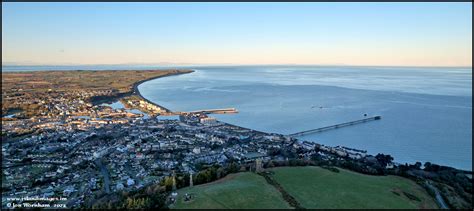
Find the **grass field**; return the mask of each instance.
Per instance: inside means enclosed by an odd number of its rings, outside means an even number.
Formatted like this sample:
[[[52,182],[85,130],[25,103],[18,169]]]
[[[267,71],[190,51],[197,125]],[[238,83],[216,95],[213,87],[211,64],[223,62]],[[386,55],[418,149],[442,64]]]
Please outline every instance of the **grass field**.
[[[401,177],[393,176],[371,176],[341,169],[339,173],[334,172],[318,167],[283,167],[271,169],[274,173],[273,178],[305,208],[438,208],[435,202],[422,187],[418,186],[415,182]],[[410,200],[402,191],[414,195],[422,201]]]
[[[288,204],[283,200],[280,193],[272,186],[266,183],[265,179],[257,174],[245,172],[246,173],[241,173],[228,175],[224,178],[215,182],[178,190],[178,198],[176,204],[169,208],[210,208],[208,209],[216,208],[290,208]],[[193,194],[194,198],[188,202],[184,202],[184,194],[186,193]]]
[[[411,180],[395,176],[372,176],[341,169],[338,173],[318,167],[280,167],[268,170],[275,172],[272,176],[279,184],[305,208],[413,208],[438,208],[435,202],[424,189]],[[216,182],[178,190],[178,202],[169,208],[289,208],[288,203],[284,201],[280,192],[266,182],[264,178],[254,173],[245,173],[231,174]],[[194,199],[188,203],[184,201],[184,193],[194,194]],[[404,192],[414,196],[420,200],[409,199]]]

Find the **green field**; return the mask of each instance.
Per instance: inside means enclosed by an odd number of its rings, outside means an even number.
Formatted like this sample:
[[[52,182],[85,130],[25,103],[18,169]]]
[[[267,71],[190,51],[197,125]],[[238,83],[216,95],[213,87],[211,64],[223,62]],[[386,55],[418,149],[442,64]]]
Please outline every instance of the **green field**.
[[[361,174],[341,169],[339,173],[334,172],[318,167],[281,167],[268,170],[275,172],[272,176],[279,184],[305,208],[438,208],[435,202],[424,189],[411,180],[395,176],[373,176]],[[253,173],[245,173],[231,174],[222,179],[215,182],[178,190],[178,199],[175,205],[170,206],[170,208],[290,208],[282,196],[275,188],[267,183],[263,177]],[[184,202],[184,193],[192,193],[194,197],[190,202]],[[413,195],[421,201],[409,199],[403,192]]]
[[[169,208],[192,208],[244,208],[291,208],[282,198],[280,193],[272,186],[266,183],[265,179],[257,174],[245,172],[246,173],[231,174],[220,180],[211,183],[195,186],[191,188],[188,187],[178,190],[178,198],[176,204]],[[192,201],[184,202],[184,193],[192,193],[194,197]]]
[[[286,191],[300,202],[303,207],[308,208],[438,208],[435,202],[422,187],[418,186],[415,182],[401,177],[393,176],[374,176],[361,174],[354,172],[341,169],[339,173],[334,172],[318,167],[283,167],[271,169],[276,173],[272,176],[281,184]],[[403,191],[416,196],[422,201],[411,200],[403,194]],[[392,192],[397,192],[399,195]]]

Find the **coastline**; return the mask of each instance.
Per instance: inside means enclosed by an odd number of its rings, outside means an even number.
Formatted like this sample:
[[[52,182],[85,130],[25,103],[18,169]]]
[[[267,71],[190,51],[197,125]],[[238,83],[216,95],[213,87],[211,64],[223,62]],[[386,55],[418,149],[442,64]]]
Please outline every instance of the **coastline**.
[[[140,81],[137,82],[133,84],[133,89],[131,93],[129,94],[131,95],[135,94],[145,101],[158,107],[159,107],[167,112],[172,112],[171,110],[151,101],[144,97],[140,92],[138,88],[139,85],[148,81],[149,81],[160,78],[174,76],[191,73],[196,72],[193,70],[184,70],[190,72],[180,72],[167,75],[159,76],[150,78]],[[263,134],[273,134],[266,132],[260,131],[253,129],[240,126],[217,120],[220,122],[228,126],[242,128],[240,129],[244,129]]]
[[[138,88],[139,85],[148,81],[160,78],[174,76],[191,73],[195,71],[193,70],[176,70],[179,71],[186,71],[184,72],[178,72],[170,74],[159,76],[154,77],[139,81],[134,83],[133,86],[132,91],[131,89],[130,95],[134,95],[134,94],[138,96],[146,102],[147,102],[156,106],[166,111],[167,112],[172,112],[171,110],[155,103],[150,101],[141,94]]]
[[[266,132],[253,129],[236,125],[229,123],[221,121],[217,118],[219,122],[232,127],[240,128],[255,132],[257,132],[263,134],[280,134],[286,136],[288,136],[285,134],[269,132]],[[467,173],[472,173],[472,170],[464,168],[455,167],[447,165],[442,165],[445,166],[457,169],[463,171]],[[165,76],[162,76],[154,78],[146,80],[145,80],[138,84],[137,85],[135,88],[137,93],[139,93],[138,86],[140,84],[149,80],[151,80],[162,77],[166,77]],[[157,106],[161,106],[155,103],[150,101],[140,94],[140,97],[150,103]],[[305,140],[303,139],[296,138],[297,141],[302,142]],[[181,73],[179,74],[183,74],[185,73]],[[172,75],[168,75],[166,76],[170,76]],[[331,146],[329,145],[328,145],[326,146]],[[343,145],[342,145],[340,146],[345,146]]]

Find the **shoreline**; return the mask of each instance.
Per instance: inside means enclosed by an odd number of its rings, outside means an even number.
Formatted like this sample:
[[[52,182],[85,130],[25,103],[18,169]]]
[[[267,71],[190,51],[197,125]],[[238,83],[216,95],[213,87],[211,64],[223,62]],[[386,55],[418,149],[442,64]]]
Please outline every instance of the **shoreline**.
[[[167,112],[171,112],[170,110],[159,105],[149,100],[142,96],[138,89],[138,85],[147,81],[156,79],[158,78],[170,76],[183,74],[195,72],[193,69],[191,72],[185,72],[168,75],[162,76],[160,76],[152,78],[137,82],[134,86],[134,89],[139,96],[146,101],[156,106],[166,109]],[[279,134],[285,136],[285,137],[289,135],[285,134],[277,133],[260,131],[253,129],[244,127],[232,124],[218,120],[218,122],[220,122],[228,126],[240,128],[244,129],[263,134],[271,135],[272,134]],[[464,172],[472,174],[473,171],[468,169],[464,169],[458,168],[451,166],[446,166],[459,170],[464,171]],[[295,142],[296,141],[302,142],[306,140],[303,139],[295,138]],[[444,166],[446,165],[441,165]]]
[[[141,98],[145,101],[156,106],[161,108],[167,112],[173,113],[172,112],[171,110],[151,101],[144,97],[140,92],[138,88],[139,85],[148,81],[149,81],[160,78],[174,76],[185,74],[187,74],[195,72],[195,70],[189,70],[189,72],[180,72],[167,75],[160,76],[154,77],[140,81],[137,82],[133,84],[133,89],[131,93],[129,94],[131,95],[135,94]],[[220,122],[228,126],[236,127],[244,129],[263,134],[267,134],[268,135],[273,134],[275,133],[270,133],[253,129],[240,126],[221,121],[217,121]],[[281,134],[282,135],[286,136],[287,135]]]
[[[139,81],[134,83],[131,92],[130,90],[130,95],[134,95],[134,94],[138,96],[146,102],[147,102],[156,106],[166,111],[167,112],[172,112],[171,110],[155,103],[151,101],[144,97],[143,96],[140,92],[138,88],[138,86],[145,82],[160,78],[174,76],[191,73],[195,71],[193,70],[180,70],[186,72],[178,72],[170,74],[159,76],[154,77]],[[178,70],[176,71],[181,71],[179,70]]]

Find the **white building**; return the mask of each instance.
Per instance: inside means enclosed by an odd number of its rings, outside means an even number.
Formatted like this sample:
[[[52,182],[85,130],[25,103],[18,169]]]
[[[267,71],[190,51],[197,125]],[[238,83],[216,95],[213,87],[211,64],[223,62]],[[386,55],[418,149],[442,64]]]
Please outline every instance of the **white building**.
[[[210,117],[204,117],[206,118],[201,118],[200,121],[200,123],[207,125],[213,125],[217,124],[217,122],[216,118]]]
[[[127,178],[127,186],[131,186],[135,184],[135,181],[133,179],[129,178],[128,180]]]
[[[193,153],[198,154],[202,153],[201,152],[201,149],[199,147],[195,147],[193,150]]]

